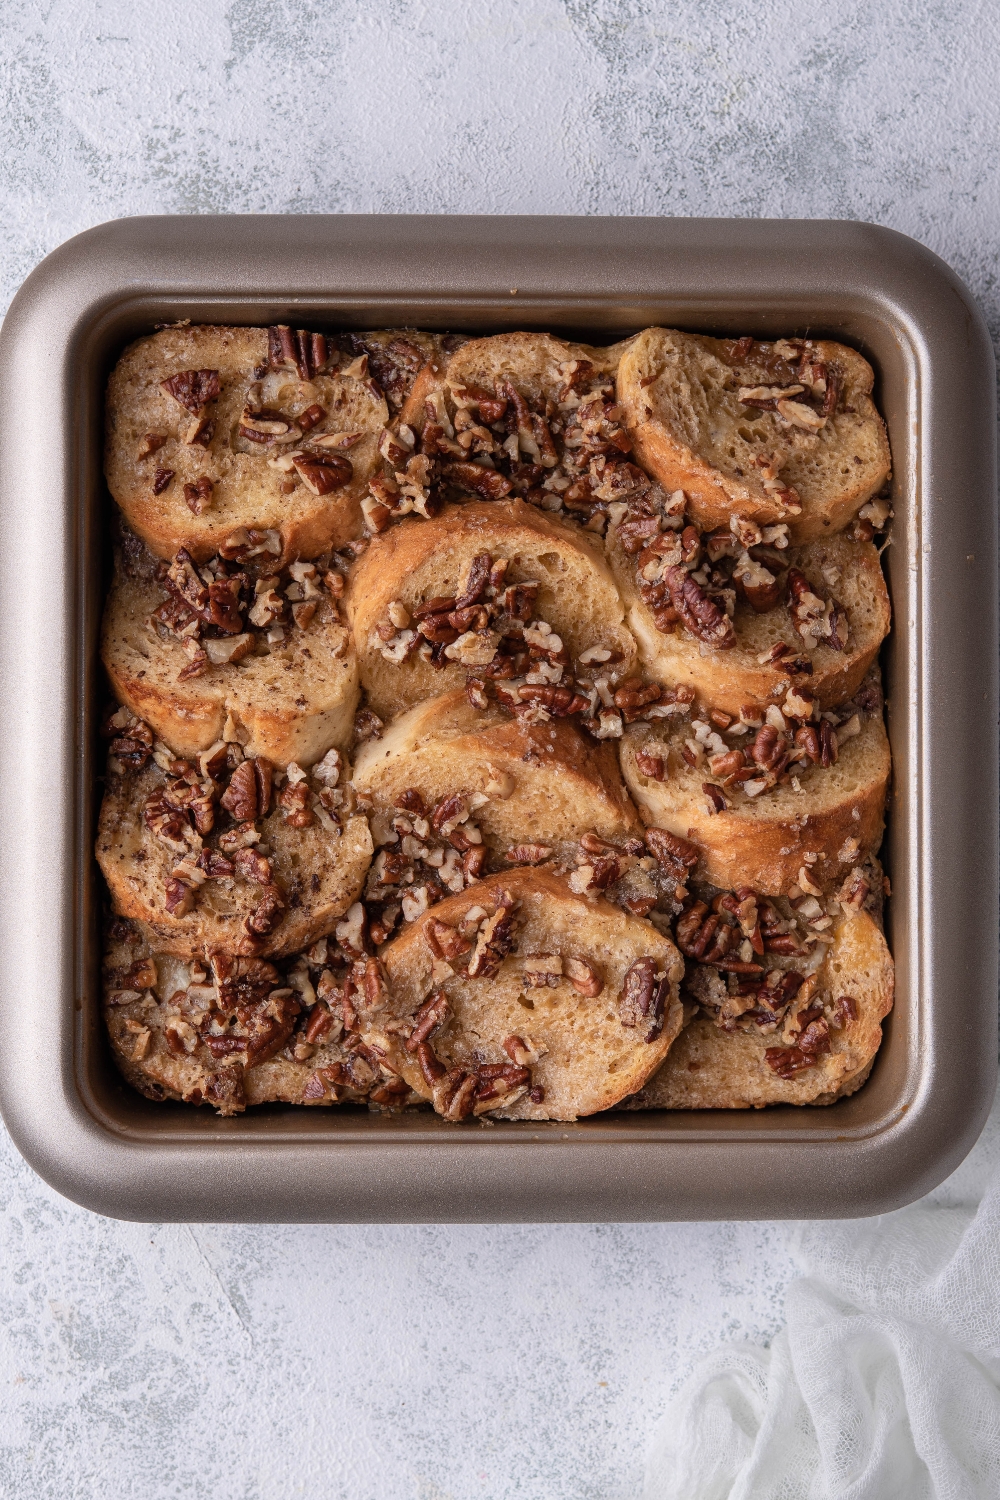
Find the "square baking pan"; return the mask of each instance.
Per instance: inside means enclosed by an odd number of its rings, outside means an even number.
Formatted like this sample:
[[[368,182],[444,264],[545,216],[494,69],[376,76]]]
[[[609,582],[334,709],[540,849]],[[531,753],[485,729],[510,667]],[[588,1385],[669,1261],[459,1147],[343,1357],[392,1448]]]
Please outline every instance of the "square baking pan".
[[[963,285],[937,257],[905,236],[864,224],[652,219],[212,216],[121,220],[82,234],[49,256],[20,289],[0,334],[0,631],[0,1107],[16,1144],[38,1172],[65,1196],[108,1215],[145,1220],[364,1221],[606,1221],[871,1215],[904,1204],[936,1185],[971,1148],[989,1109],[996,1083],[998,842],[997,755],[998,641],[994,362],[983,319]],[[103,389],[122,346],[162,321],[341,327],[415,326],[463,331],[545,328],[604,343],[653,323],[729,335],[813,334],[852,342],[872,361],[894,456],[894,526],[886,560],[895,622],[883,656],[895,773],[883,856],[893,884],[887,926],[897,968],[896,1004],[869,1083],[829,1108],[772,1108],[764,1111],[610,1113],[571,1124],[447,1124],[426,1111],[397,1116],[273,1106],[223,1121],[204,1109],[148,1102],[120,1080],[104,1037],[99,1004],[100,880],[91,854],[102,752],[95,730],[103,696],[97,650],[110,506],[102,476]]]

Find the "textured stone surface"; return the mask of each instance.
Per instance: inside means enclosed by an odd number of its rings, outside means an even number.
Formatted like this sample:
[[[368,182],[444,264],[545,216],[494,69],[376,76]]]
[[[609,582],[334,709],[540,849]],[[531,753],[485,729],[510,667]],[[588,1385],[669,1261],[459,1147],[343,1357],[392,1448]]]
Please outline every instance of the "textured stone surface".
[[[181,0],[155,9],[118,0],[7,0],[0,37],[0,307],[43,254],[77,231],[120,214],[232,211],[545,212],[850,217],[874,220],[917,236],[955,265],[1000,328],[996,259],[998,98],[992,69],[1000,34],[997,8],[970,0],[819,7],[773,1],[526,0],[519,6],[247,0],[227,8]],[[788,1232],[779,1225],[493,1228],[167,1227],[123,1225],[78,1211],[45,1188],[4,1141],[0,1200],[0,1494],[47,1500],[171,1500],[175,1497],[441,1500],[636,1496],[647,1433],[696,1357],[726,1338],[767,1339],[780,1322],[782,1289],[793,1269]]]

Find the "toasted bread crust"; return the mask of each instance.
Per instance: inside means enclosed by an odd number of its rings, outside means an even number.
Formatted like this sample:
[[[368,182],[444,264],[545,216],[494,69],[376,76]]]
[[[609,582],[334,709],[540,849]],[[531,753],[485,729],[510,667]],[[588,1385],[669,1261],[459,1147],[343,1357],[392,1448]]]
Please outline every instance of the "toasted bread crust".
[[[645,1081],[666,1055],[683,1019],[677,992],[683,966],[675,946],[647,922],[627,916],[603,901],[573,895],[559,878],[545,870],[514,870],[489,878],[439,904],[388,946],[381,955],[391,992],[393,1014],[410,1015],[438,983],[432,976],[434,959],[423,932],[431,920],[455,926],[472,907],[495,908],[507,896],[518,902],[516,950],[491,978],[442,977],[440,984],[448,996],[451,1015],[432,1039],[437,1056],[450,1068],[488,1055],[487,1061],[507,1061],[502,1042],[510,1035],[528,1033],[536,1047],[548,1049],[531,1071],[533,1083],[544,1088],[544,1099],[534,1103],[527,1094],[501,1116],[505,1119],[570,1120],[610,1108]],[[661,1035],[651,1042],[621,1024],[617,999],[627,968],[640,956],[652,956],[670,979],[670,998]],[[523,978],[523,956],[543,952],[592,961],[600,968],[605,986],[597,997],[582,997],[565,978],[552,988],[527,988]],[[391,1063],[415,1092],[430,1100],[433,1094],[415,1058],[399,1037],[384,1032],[385,1016],[377,1017],[367,1039],[389,1053]]]
[[[359,791],[372,796],[376,812],[390,813],[404,790],[417,788],[429,809],[450,795],[484,794],[487,800],[476,808],[475,818],[493,857],[505,858],[512,845],[528,842],[550,845],[576,841],[589,830],[612,842],[641,832],[641,822],[625,790],[614,746],[586,740],[573,724],[562,719],[534,726],[495,712],[484,714],[472,708],[464,692],[452,692],[414,707],[395,718],[380,741],[369,741],[357,751],[353,782]]]
[[[627,623],[638,644],[640,660],[652,677],[663,684],[691,686],[702,702],[737,717],[744,705],[779,703],[793,683],[806,687],[823,708],[833,707],[852,697],[868,672],[891,625],[891,607],[876,547],[870,542],[855,542],[842,535],[790,549],[786,560],[825,594],[832,592],[846,607],[850,630],[846,649],[838,652],[822,641],[813,650],[806,650],[784,603],[765,614],[757,614],[748,603],[737,600],[733,621],[738,644],[731,649],[706,648],[679,625],[669,635],[658,630],[651,610],[639,594],[635,559],[624,551],[613,528],[608,536],[608,553],[626,610]],[[779,641],[786,643],[795,657],[808,657],[813,667],[810,675],[794,678],[779,663],[769,664],[758,659]],[[832,588],[826,581],[825,573],[838,577]]]
[[[159,633],[151,622],[152,613],[166,595],[153,579],[125,576],[119,569],[107,600],[102,628],[101,657],[117,698],[151,726],[158,737],[181,757],[194,757],[221,739],[229,719],[250,757],[260,756],[283,768],[293,761],[305,767],[320,759],[332,745],[345,750],[351,738],[359,694],[358,668],[351,634],[324,601],[306,629],[294,628],[286,641],[262,654],[251,654],[234,663],[211,666],[204,675],[183,681],[177,679],[189,661],[178,638]]]
[[[783,1080],[768,1065],[763,1054],[775,1039],[741,1032],[726,1033],[700,1014],[681,1033],[661,1070],[626,1107],[638,1109],[717,1109],[762,1108],[772,1104],[825,1105],[856,1091],[867,1078],[882,1038],[881,1023],[893,1007],[894,967],[881,929],[868,913],[861,911],[845,919],[837,932],[835,942],[820,972],[822,984],[834,995],[849,994],[858,1004],[858,1016],[844,1028],[831,1032],[831,1049],[814,1066]]]
[[[727,792],[728,810],[710,813],[708,800],[702,789],[708,769],[687,767],[679,753],[688,729],[684,727],[662,731],[640,723],[629,727],[621,744],[621,762],[624,778],[645,822],[689,839],[700,850],[699,877],[723,889],[747,885],[765,895],[782,895],[800,882],[802,867],[820,890],[828,891],[841,882],[853,866],[878,850],[884,827],[884,810],[891,767],[889,743],[880,717],[866,718],[858,735],[843,745],[836,767],[812,766],[799,772],[800,793],[787,784],[752,798]],[[639,771],[635,752],[645,748],[664,757],[667,777],[659,782]],[[816,863],[806,862],[805,855],[817,855]]]
[[[576,527],[552,520],[532,506],[518,500],[450,506],[432,521],[409,520],[375,538],[353,569],[344,605],[353,630],[361,677],[371,709],[384,718],[425,699],[463,686],[468,670],[457,663],[438,669],[415,656],[398,666],[386,662],[371,639],[377,625],[386,619],[390,601],[399,600],[409,608],[430,597],[457,593],[473,557],[483,551],[510,559],[509,580],[536,579],[540,584],[536,605],[537,615],[562,637],[573,657],[592,645],[610,646],[618,655],[612,676],[625,675],[635,658],[635,644],[624,623],[624,612],[612,575],[600,548]]]
[[[885,427],[870,398],[874,375],[867,362],[851,348],[827,341],[814,341],[809,346],[813,359],[836,367],[844,383],[839,407],[820,432],[805,432],[784,422],[778,414],[745,406],[736,400],[738,387],[772,387],[773,376],[761,361],[732,364],[722,357],[732,342],[652,327],[631,340],[618,365],[618,395],[638,461],[668,490],[684,490],[693,523],[704,530],[727,524],[733,514],[765,523],[788,522],[793,542],[803,543],[840,532],[887,480],[891,464]],[[797,516],[756,477],[755,454],[780,457],[780,479],[797,491],[803,508]]]
[[[264,897],[264,887],[237,874],[230,883],[210,880],[200,887],[194,907],[187,915],[171,916],[164,907],[164,889],[181,855],[162,844],[144,823],[142,811],[146,798],[161,788],[165,779],[154,766],[138,773],[109,771],[99,819],[96,854],[117,914],[139,922],[148,941],[160,952],[189,957],[221,951],[265,958],[297,952],[328,933],[360,893],[374,850],[365,816],[348,817],[341,833],[329,833],[317,822],[304,829],[291,827],[277,809],[261,820],[260,829],[286,903],[282,919],[267,936],[252,938],[244,925]]]
[[[276,387],[272,406],[292,412],[318,402],[328,414],[308,435],[360,431],[364,436],[345,451],[354,472],[348,484],[320,497],[287,473],[267,465],[268,448],[238,438],[239,423],[255,369],[267,364],[268,340],[266,329],[209,327],[169,328],[130,345],[113,370],[108,386],[105,467],[109,488],[131,525],[158,557],[172,558],[183,545],[198,562],[209,559],[240,526],[279,532],[282,550],[279,562],[316,556],[361,534],[360,500],[380,462],[376,444],[390,412],[377,386],[333,371],[303,386],[291,371],[264,377]],[[161,381],[184,369],[217,369],[221,395],[206,408],[215,428],[207,449],[182,440],[192,414],[159,387]],[[193,515],[185,500],[183,486],[204,476],[213,481],[211,502],[201,515]],[[165,436],[165,442],[146,459],[137,459],[141,439],[150,432]],[[157,469],[173,471],[173,478],[158,496],[152,492],[153,476]]]

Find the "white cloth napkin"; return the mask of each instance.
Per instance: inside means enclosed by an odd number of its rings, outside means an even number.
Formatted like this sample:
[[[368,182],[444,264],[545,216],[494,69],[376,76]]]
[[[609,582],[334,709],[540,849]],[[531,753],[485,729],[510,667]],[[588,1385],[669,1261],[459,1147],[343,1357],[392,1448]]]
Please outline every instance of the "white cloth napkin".
[[[720,1349],[702,1363],[678,1394],[656,1428],[647,1465],[644,1500],[996,1500],[1000,1493],[1000,1097],[972,1154],[941,1187],[907,1208],[873,1219],[788,1225],[803,1276],[789,1285],[785,1307],[787,1324],[768,1349],[749,1345]]]

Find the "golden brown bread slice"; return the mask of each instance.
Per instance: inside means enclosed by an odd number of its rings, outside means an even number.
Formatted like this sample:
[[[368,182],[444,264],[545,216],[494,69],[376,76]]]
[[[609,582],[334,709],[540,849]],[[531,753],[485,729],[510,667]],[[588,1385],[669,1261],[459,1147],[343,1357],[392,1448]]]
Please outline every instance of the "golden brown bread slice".
[[[554,401],[567,382],[567,366],[584,362],[592,367],[593,376],[614,375],[624,344],[605,348],[567,341],[549,334],[517,331],[467,341],[451,356],[444,375],[449,392],[470,386],[494,389],[497,381],[512,380],[524,398],[534,402]]]
[[[515,618],[520,605],[510,605],[498,627],[477,637],[474,618],[452,628],[446,620],[436,632],[440,667],[431,662],[432,644],[421,632],[416,612],[435,600],[443,610],[460,604],[475,559],[488,555],[493,566],[507,564],[503,581],[483,586],[499,606],[500,596],[516,585],[537,582],[537,591],[520,597],[532,619],[550,627],[574,660],[591,647],[610,651],[606,672],[611,682],[626,674],[635,658],[635,644],[624,623],[624,612],[614,580],[599,545],[577,528],[555,520],[518,500],[450,506],[432,521],[409,520],[375,538],[353,568],[345,600],[369,707],[383,719],[439,693],[460,687],[473,671],[481,676],[506,633],[522,633],[529,620]],[[454,646],[452,660],[442,654]]]
[[[128,1082],[147,1097],[210,1104],[223,1116],[239,1114],[248,1106],[270,1102],[316,1105],[363,1101],[400,1107],[414,1098],[395,1075],[386,1075],[351,1043],[357,1040],[344,1030],[341,1016],[339,980],[328,964],[326,940],[280,963],[217,954],[208,962],[174,956],[150,947],[137,925],[118,919],[109,924],[104,951],[104,1014],[117,1065]]]
[[[359,693],[358,667],[351,632],[341,621],[335,601],[322,584],[323,575],[310,563],[295,563],[290,571],[260,574],[258,593],[251,575],[238,596],[236,634],[208,630],[168,580],[160,582],[150,554],[132,547],[120,549],[103,619],[101,656],[117,698],[152,727],[156,735],[181,757],[196,756],[227,735],[238,740],[249,757],[261,756],[279,766],[314,764],[334,745],[345,750],[351,737]],[[182,564],[174,569],[189,594],[208,594],[204,578]],[[173,603],[173,630],[153,615]],[[259,628],[247,617],[256,611]],[[260,612],[262,595],[268,607]]]
[[[339,349],[319,335],[314,358],[311,334],[298,366],[274,342],[275,330],[206,326],[169,328],[130,345],[114,368],[108,384],[105,466],[109,487],[132,527],[158,557],[171,558],[184,546],[201,562],[214,555],[238,532],[252,531],[276,551],[279,561],[314,557],[361,534],[360,500],[381,463],[377,444],[390,413],[383,393],[356,361],[339,363]]]
[[[469,801],[491,858],[505,860],[512,849],[519,849],[526,862],[537,864],[555,849],[592,830],[604,839],[615,840],[641,834],[641,824],[623,784],[615,750],[609,743],[594,744],[569,721],[555,720],[548,724],[526,724],[494,710],[483,713],[473,708],[462,690],[417,704],[394,719],[381,739],[368,741],[357,752],[353,781],[358,792],[372,798],[376,828],[391,819],[395,809],[413,802],[405,794],[416,790],[428,811],[456,794]]]
[[[353,796],[337,787],[341,766],[335,750],[308,774],[292,764],[286,778],[261,759],[241,759],[238,747],[219,746],[202,757],[202,766],[175,759],[160,745],[149,760],[152,737],[147,726],[129,722],[127,709],[111,722],[121,733],[112,743],[95,851],[118,915],[137,920],[157,950],[188,957],[218,951],[263,957],[293,953],[326,934],[361,892],[373,850],[366,817],[353,811]]]
[[[791,685],[806,687],[825,709],[851,698],[868,672],[889,629],[892,612],[876,546],[871,541],[854,541],[843,535],[774,552],[767,574],[782,602],[759,613],[744,595],[737,594],[731,619],[735,643],[722,646],[701,640],[679,621],[658,629],[655,608],[641,596],[645,550],[636,557],[625,549],[619,529],[613,526],[608,533],[608,552],[643,666],[660,683],[689,685],[705,704],[737,716],[745,704],[769,704],[782,700]],[[832,601],[840,605],[846,617],[837,636],[813,635],[807,605],[815,609]],[[790,588],[789,580],[806,580],[812,600]],[[660,564],[653,559],[644,566],[652,575]]]
[[[793,542],[802,543],[839,532],[881,488],[891,472],[886,429],[871,399],[873,371],[855,350],[830,341],[781,340],[774,344],[743,340],[723,340],[651,327],[631,341],[619,361],[617,394],[638,460],[668,491],[684,490],[693,522],[704,531],[727,523],[733,514],[767,523],[788,521]]]
[[[568,1120],[607,1109],[640,1087],[666,1054],[682,1022],[678,987],[683,968],[676,946],[649,923],[623,914],[603,901],[574,896],[559,878],[545,870],[515,870],[490,878],[440,904],[386,948],[381,956],[388,984],[384,1005],[369,1021],[364,1041],[447,1119],[492,1113],[507,1119]]]
[[[836,764],[799,763],[776,785],[768,785],[795,730],[795,721],[785,720],[785,732],[769,723],[739,739],[723,740],[707,718],[658,726],[637,723],[626,730],[620,753],[624,778],[645,822],[688,839],[699,849],[698,877],[724,888],[744,884],[770,895],[781,895],[796,887],[826,891],[842,883],[849,870],[879,849],[884,827],[884,810],[891,766],[888,739],[879,713],[853,715],[839,730]],[[743,744],[747,780],[741,785],[728,779],[735,767],[732,757],[738,744]],[[819,741],[824,725],[806,722]]]
[[[796,996],[797,1014],[793,1005],[790,1024],[776,1031],[760,1033],[754,1023],[746,1030],[723,1031],[712,1018],[712,1006],[699,1012],[677,1039],[661,1069],[625,1108],[712,1109],[761,1108],[771,1104],[824,1105],[854,1092],[865,1082],[882,1039],[881,1024],[893,1005],[894,965],[879,926],[867,911],[850,912],[834,929],[834,941],[814,970],[808,995]],[[699,994],[721,996],[725,989],[716,970],[697,965],[687,974],[701,973],[695,984]]]
[[[632,448],[616,404],[613,379],[622,346],[600,349],[537,333],[514,332],[466,342],[421,370],[382,450],[390,466],[373,480],[364,507],[368,527],[378,534],[410,511],[432,516],[446,500],[470,496],[491,501],[518,495],[547,512],[563,514],[600,534],[611,502],[649,488],[647,476],[627,460]]]

